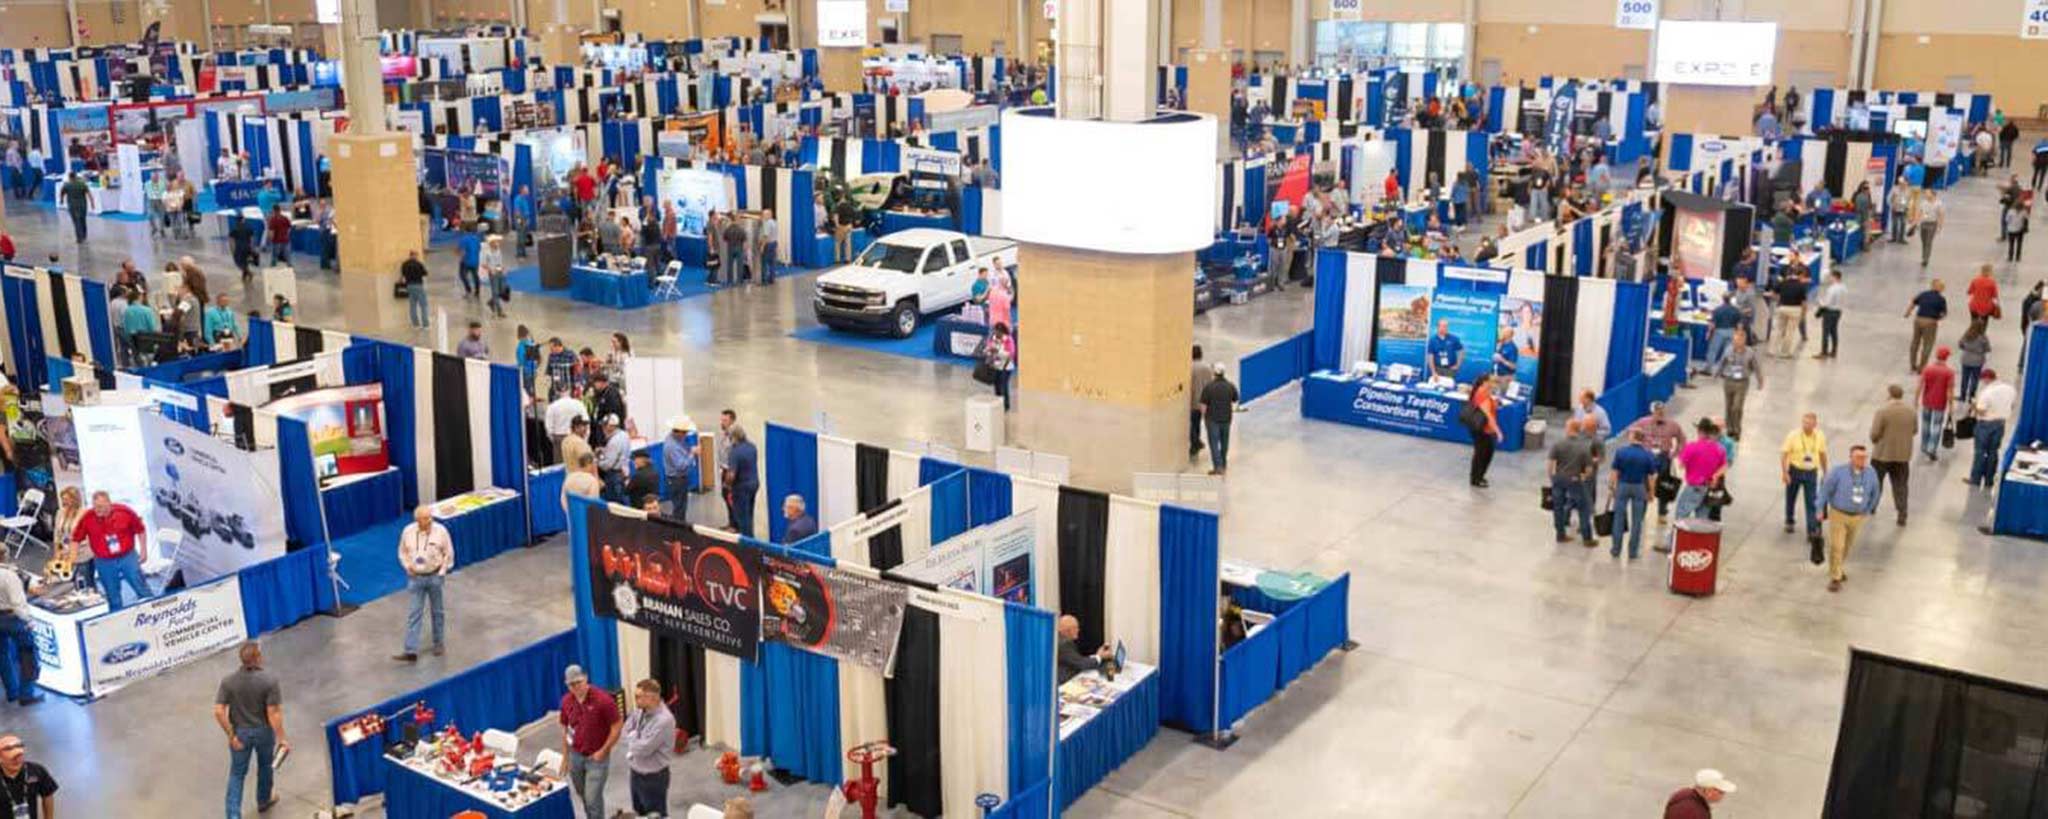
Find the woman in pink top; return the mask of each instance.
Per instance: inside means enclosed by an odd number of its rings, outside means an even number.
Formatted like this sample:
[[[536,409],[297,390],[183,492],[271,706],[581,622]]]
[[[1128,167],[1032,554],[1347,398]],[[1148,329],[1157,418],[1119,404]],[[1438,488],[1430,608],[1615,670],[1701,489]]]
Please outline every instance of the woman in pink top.
[[[1683,473],[1684,484],[1676,499],[1676,514],[1679,519],[1702,516],[1703,502],[1708,491],[1727,471],[1728,461],[1727,453],[1718,442],[1719,432],[1712,420],[1701,418],[1696,425],[1698,436],[1681,449],[1677,459]]]
[[[988,309],[987,323],[992,327],[998,324],[1015,326],[1015,318],[1012,309],[1014,295],[1009,277],[999,265],[989,270],[988,278],[990,283],[987,301]]]

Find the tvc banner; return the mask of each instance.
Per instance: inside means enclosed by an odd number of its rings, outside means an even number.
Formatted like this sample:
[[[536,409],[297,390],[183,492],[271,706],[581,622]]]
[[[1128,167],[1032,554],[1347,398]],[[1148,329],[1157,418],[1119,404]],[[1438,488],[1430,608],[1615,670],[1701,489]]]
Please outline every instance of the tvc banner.
[[[151,599],[86,622],[81,629],[91,695],[102,696],[126,685],[167,671],[194,659],[238,644],[247,638],[238,575],[220,581]]]
[[[613,618],[722,653],[749,660],[755,657],[761,630],[758,586],[764,568],[759,550],[738,543],[728,544],[705,537],[688,524],[611,514],[607,506],[593,505],[586,511],[591,604],[597,616]]]

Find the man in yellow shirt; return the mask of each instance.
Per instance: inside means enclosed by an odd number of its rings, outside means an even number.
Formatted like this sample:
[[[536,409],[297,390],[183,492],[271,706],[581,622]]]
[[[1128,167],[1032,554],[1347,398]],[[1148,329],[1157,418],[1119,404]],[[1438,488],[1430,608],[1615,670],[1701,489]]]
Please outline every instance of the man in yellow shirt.
[[[1827,471],[1826,438],[1819,429],[1816,414],[1809,412],[1802,417],[1801,426],[1787,434],[1781,447],[1781,474],[1784,485],[1785,532],[1794,532],[1794,501],[1803,493],[1806,530],[1810,541],[1819,538],[1821,530],[1817,509],[1817,493],[1819,477]]]

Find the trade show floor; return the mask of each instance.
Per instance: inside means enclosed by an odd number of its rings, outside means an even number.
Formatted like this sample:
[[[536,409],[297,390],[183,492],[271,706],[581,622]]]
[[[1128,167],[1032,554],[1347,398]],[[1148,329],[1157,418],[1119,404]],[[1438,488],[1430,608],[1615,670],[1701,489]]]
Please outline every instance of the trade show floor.
[[[2033,685],[2048,685],[2048,552],[2035,542],[1979,535],[1993,498],[1961,484],[1967,445],[1913,465],[1911,522],[1901,529],[1885,513],[1865,527],[1841,592],[1829,595],[1799,536],[1783,534],[1776,446],[1804,410],[1816,411],[1837,455],[1864,438],[1886,384],[1903,381],[1910,325],[1898,313],[1931,274],[1946,278],[1955,297],[1979,261],[1997,257],[1994,183],[1968,179],[1944,197],[1949,217],[1928,271],[1918,267],[1918,246],[1881,245],[1842,266],[1849,285],[1840,359],[1766,360],[1767,388],[1750,398],[1715,597],[1691,600],[1664,591],[1661,554],[1622,564],[1601,551],[1557,545],[1535,500],[1544,465],[1538,453],[1501,454],[1485,491],[1466,486],[1466,448],[1302,419],[1291,387],[1253,404],[1236,422],[1222,527],[1223,554],[1280,570],[1353,573],[1352,635],[1362,646],[1309,672],[1247,719],[1239,743],[1220,753],[1167,730],[1069,810],[1068,817],[1341,816],[1461,815],[1499,817],[1625,816],[1651,812],[1698,767],[1718,766],[1743,787],[1721,806],[1733,816],[1819,816],[1850,644]],[[497,361],[509,358],[514,325],[601,349],[607,332],[627,332],[641,354],[682,357],[691,412],[700,419],[732,406],[751,433],[767,418],[805,423],[827,414],[835,434],[859,440],[962,442],[963,396],[987,393],[968,370],[790,337],[812,324],[806,283],[725,290],[662,310],[612,311],[558,299],[517,299],[503,322],[458,295],[452,253],[436,248],[428,287],[451,344],[469,318],[483,319]],[[342,619],[317,618],[267,638],[297,750],[282,774],[283,816],[309,816],[329,790],[315,725],[567,628],[572,619],[560,539],[454,573],[448,586],[452,654],[406,667],[389,662],[402,636],[405,596],[387,596]],[[83,706],[55,701],[5,714],[35,760],[53,767],[66,816],[181,817],[216,814],[228,762],[216,736],[199,731],[232,658],[223,653]],[[146,271],[189,252],[239,311],[255,308],[218,241],[150,242],[145,225],[99,222],[81,254],[59,213],[10,209],[9,228],[29,258],[57,249],[66,264],[105,278],[128,256]],[[1296,289],[1195,318],[1195,337],[1213,360],[1231,361],[1309,327],[1308,293]],[[404,300],[375,299],[373,322],[345,323],[342,279],[307,270],[298,283],[303,322],[433,345],[440,332],[407,329]],[[2009,317],[2026,287],[2048,276],[2048,252],[1997,269]],[[1722,414],[1720,389],[1709,382],[1674,399],[1677,418]],[[2015,369],[2019,336],[2010,317],[1992,326],[1992,364],[2005,377]],[[1126,431],[1076,424],[1045,448],[1076,453]],[[1122,487],[1128,476],[1076,474],[1078,486]],[[1952,345],[1963,326],[1948,321],[1939,340]],[[709,761],[687,757],[676,769],[704,771]]]
[[[936,332],[937,322],[936,318],[923,321],[911,336],[904,338],[860,332],[838,330],[820,325],[814,325],[793,330],[789,335],[803,341],[917,359],[970,366],[975,362],[971,359],[940,355],[934,351],[933,338]]]

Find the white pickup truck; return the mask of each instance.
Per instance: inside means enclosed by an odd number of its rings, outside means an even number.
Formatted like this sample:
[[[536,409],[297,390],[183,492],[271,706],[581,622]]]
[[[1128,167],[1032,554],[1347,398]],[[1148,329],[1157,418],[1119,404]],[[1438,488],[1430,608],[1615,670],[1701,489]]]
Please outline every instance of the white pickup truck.
[[[835,329],[885,329],[899,338],[911,336],[922,317],[943,313],[968,301],[979,271],[995,265],[1014,271],[1018,254],[1016,242],[970,236],[954,231],[918,227],[886,235],[875,241],[851,263],[818,276],[812,304],[817,321]]]

